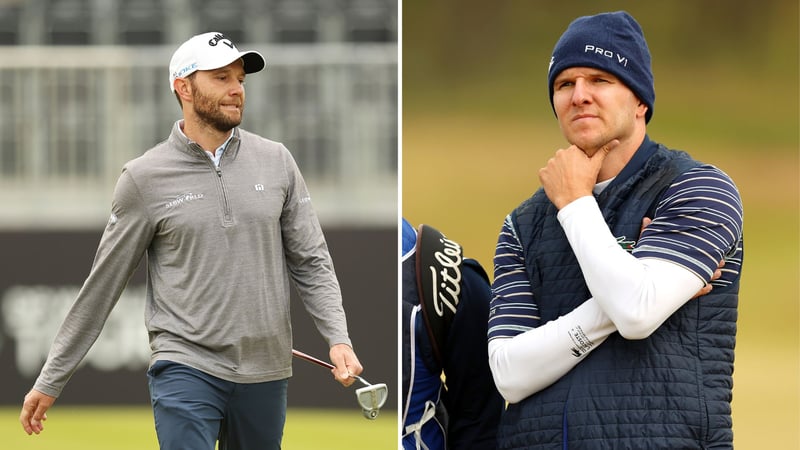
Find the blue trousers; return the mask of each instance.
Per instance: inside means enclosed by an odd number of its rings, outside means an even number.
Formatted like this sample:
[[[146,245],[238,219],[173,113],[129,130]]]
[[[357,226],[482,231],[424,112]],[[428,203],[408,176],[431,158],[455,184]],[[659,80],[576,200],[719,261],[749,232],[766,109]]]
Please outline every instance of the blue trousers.
[[[215,450],[215,443],[219,440],[219,450],[247,450],[280,449],[285,420],[288,379],[261,383],[245,384],[225,381],[185,365],[168,361],[158,361],[147,371],[157,436],[161,450]]]

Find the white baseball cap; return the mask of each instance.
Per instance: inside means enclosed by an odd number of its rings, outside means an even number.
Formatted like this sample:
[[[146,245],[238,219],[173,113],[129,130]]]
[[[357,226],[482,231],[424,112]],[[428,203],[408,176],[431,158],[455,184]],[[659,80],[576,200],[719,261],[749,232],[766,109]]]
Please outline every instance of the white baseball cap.
[[[239,52],[231,40],[220,33],[214,31],[194,36],[185,42],[176,50],[171,59],[169,67],[170,75],[170,88],[174,92],[174,81],[178,78],[183,78],[198,70],[212,70],[224,67],[238,59],[242,59],[245,73],[253,73],[262,70],[265,66],[265,60],[261,54],[255,51]]]

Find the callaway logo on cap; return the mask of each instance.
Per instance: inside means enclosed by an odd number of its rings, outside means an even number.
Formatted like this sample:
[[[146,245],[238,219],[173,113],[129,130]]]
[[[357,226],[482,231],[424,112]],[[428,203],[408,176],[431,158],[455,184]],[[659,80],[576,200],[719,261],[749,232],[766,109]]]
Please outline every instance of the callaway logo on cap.
[[[198,70],[214,70],[225,66],[241,58],[243,62],[245,74],[261,71],[265,66],[265,61],[262,55],[255,51],[239,52],[230,39],[217,32],[209,32],[192,37],[184,43],[176,50],[171,59],[169,68],[170,74],[170,88],[174,92],[174,79],[185,77]]]

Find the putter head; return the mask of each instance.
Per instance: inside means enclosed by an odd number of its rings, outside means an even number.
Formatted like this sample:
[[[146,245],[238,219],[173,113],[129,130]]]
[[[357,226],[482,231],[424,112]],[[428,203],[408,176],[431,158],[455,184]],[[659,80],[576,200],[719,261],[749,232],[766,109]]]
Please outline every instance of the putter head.
[[[362,413],[364,417],[370,420],[375,420],[380,412],[377,410],[372,410],[362,409]]]
[[[358,402],[362,409],[362,413],[366,419],[374,420],[378,416],[379,410],[384,404],[388,397],[388,389],[385,383],[379,383],[356,389],[356,394]]]

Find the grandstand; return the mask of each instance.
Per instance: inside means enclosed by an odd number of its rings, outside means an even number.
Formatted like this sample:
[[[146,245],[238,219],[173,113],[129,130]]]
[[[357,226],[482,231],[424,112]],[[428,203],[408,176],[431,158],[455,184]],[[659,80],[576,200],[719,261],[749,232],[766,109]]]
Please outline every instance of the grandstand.
[[[165,138],[180,112],[168,88],[166,67],[173,50],[189,36],[210,30],[223,32],[241,47],[258,49],[267,59],[267,70],[247,79],[247,104],[243,128],[287,144],[305,174],[324,224],[392,223],[396,220],[397,144],[397,1],[389,0],[0,0],[0,180],[0,228],[95,228],[105,222],[112,188],[122,164]]]

